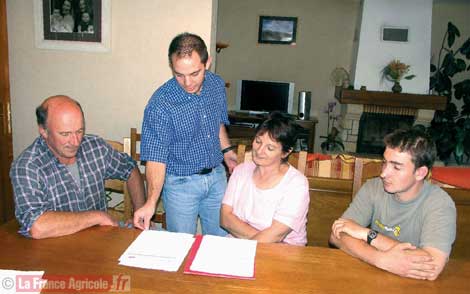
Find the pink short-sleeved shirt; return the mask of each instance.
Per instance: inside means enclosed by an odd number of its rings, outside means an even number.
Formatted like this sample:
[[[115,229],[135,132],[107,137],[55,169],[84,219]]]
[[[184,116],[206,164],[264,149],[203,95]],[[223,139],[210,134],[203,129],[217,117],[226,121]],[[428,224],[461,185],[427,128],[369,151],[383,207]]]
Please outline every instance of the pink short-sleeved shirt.
[[[230,178],[226,192],[223,200],[223,204],[231,206],[235,215],[241,220],[258,230],[263,230],[271,226],[273,220],[283,223],[293,230],[284,238],[283,242],[291,244],[304,246],[307,242],[306,229],[307,215],[309,204],[308,182],[305,176],[291,165],[281,181],[275,187],[268,189],[261,189],[257,188],[253,181],[253,173],[256,166],[253,162],[247,162],[237,166]]]

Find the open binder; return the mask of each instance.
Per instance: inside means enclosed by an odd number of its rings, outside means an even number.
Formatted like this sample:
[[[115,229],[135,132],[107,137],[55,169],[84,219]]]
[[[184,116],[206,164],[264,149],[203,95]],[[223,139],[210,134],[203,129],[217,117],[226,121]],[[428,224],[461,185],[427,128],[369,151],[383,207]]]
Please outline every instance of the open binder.
[[[255,269],[254,264],[256,249],[256,241],[212,236],[208,235],[205,236],[197,235],[188,255],[186,263],[184,267],[184,273],[187,274],[202,275],[227,278],[255,280]],[[221,248],[235,248],[236,252],[230,251],[226,252],[226,254],[235,255],[239,257],[242,256],[238,261],[238,262],[233,259],[222,256],[220,250],[214,250],[214,248],[210,248],[212,241],[220,243],[224,243],[228,245]],[[198,262],[207,265],[207,270],[199,270],[199,267],[195,264]],[[202,249],[201,248],[204,238],[211,238],[211,242],[207,242],[202,246],[209,246]],[[209,250],[211,253],[210,261],[207,257],[204,252],[200,253],[201,250],[206,252]],[[239,270],[238,266],[242,265],[243,269]],[[199,260],[195,262],[195,258],[199,258]],[[209,264],[215,265],[211,268]],[[233,260],[236,264],[232,263]]]

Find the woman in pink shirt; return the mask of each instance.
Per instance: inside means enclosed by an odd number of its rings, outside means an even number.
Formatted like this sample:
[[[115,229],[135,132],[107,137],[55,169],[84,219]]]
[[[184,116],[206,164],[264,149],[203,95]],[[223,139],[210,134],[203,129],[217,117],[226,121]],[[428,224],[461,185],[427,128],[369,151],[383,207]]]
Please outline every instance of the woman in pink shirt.
[[[292,118],[278,112],[273,112],[258,128],[252,144],[252,162],[246,162],[237,166],[230,178],[222,204],[221,215],[221,226],[227,230],[233,237],[251,239],[266,243],[282,242],[290,244],[303,246],[307,243],[306,232],[307,213],[309,204],[308,181],[304,175],[288,163],[288,157],[292,151],[298,136],[298,127]]]

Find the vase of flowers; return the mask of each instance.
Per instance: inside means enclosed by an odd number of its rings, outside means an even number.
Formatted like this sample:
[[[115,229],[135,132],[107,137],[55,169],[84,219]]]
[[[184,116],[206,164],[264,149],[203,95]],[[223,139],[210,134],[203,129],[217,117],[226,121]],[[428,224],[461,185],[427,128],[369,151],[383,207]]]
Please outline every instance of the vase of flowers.
[[[399,82],[403,79],[409,80],[413,79],[416,75],[406,75],[410,69],[410,65],[405,64],[401,62],[397,59],[395,59],[385,66],[382,71],[383,78],[393,82],[394,84],[391,90],[395,93],[399,93],[402,91],[402,87]]]
[[[393,87],[391,88],[393,93],[401,93],[402,91],[402,87],[399,82],[400,81],[395,81]]]

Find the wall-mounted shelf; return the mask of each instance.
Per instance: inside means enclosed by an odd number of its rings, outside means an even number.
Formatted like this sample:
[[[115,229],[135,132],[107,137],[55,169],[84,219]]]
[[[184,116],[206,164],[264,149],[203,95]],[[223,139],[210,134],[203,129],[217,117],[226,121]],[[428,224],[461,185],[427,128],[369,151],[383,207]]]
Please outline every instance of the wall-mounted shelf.
[[[229,47],[229,44],[220,42],[217,42],[216,45],[216,52],[219,53],[220,53],[221,50],[226,48]]]

